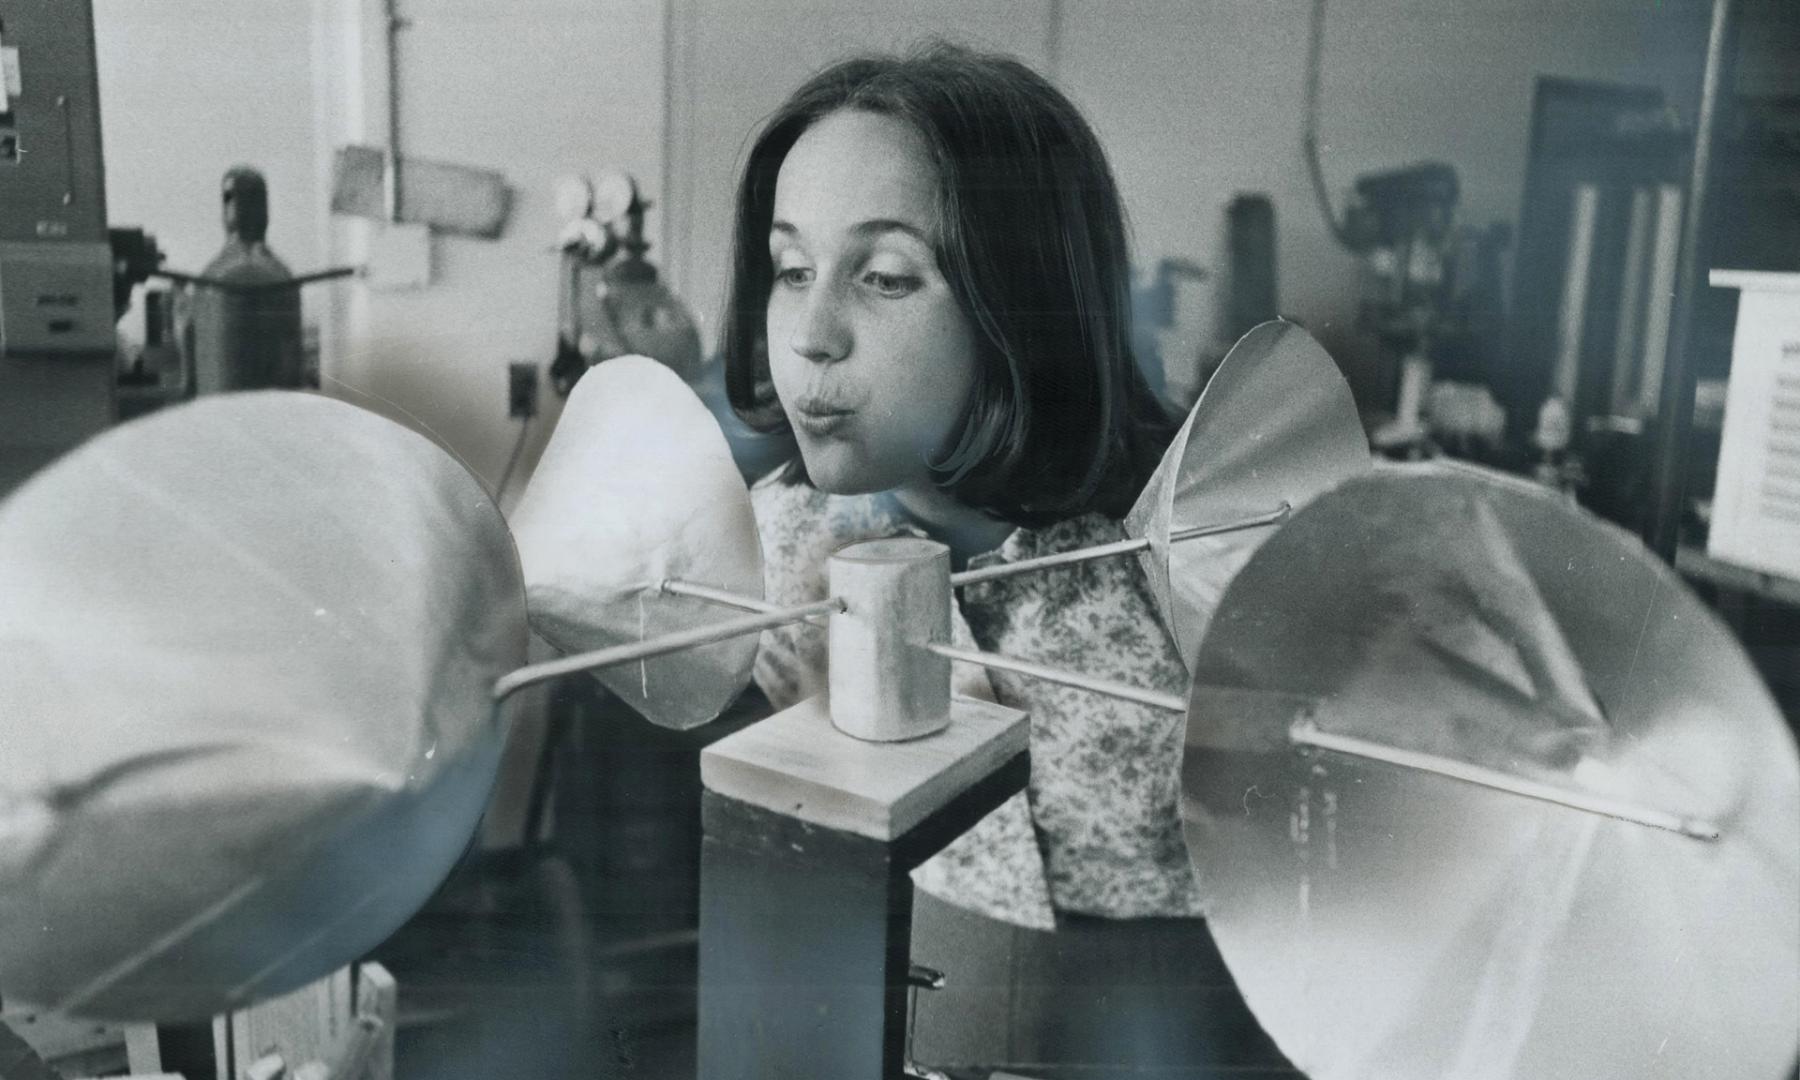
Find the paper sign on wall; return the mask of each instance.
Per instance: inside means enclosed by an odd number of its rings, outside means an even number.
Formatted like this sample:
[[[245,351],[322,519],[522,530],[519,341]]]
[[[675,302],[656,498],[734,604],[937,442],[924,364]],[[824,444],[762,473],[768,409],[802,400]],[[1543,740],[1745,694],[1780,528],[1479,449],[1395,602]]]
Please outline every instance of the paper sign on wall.
[[[1734,337],[1708,552],[1712,557],[1760,571],[1800,579],[1800,274],[1714,270],[1709,282],[1716,287],[1735,287],[1742,291]]]
[[[22,77],[19,48],[7,46],[0,48],[0,83],[3,83],[5,96],[8,101],[22,96]]]

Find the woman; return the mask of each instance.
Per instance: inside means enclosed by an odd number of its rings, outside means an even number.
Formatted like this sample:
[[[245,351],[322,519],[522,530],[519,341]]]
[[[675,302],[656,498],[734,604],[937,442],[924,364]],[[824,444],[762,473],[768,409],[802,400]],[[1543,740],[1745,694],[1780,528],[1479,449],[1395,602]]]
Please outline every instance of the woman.
[[[1123,538],[1120,521],[1154,468],[1173,427],[1131,357],[1128,258],[1119,195],[1097,138],[1064,95],[1018,61],[937,43],[906,57],[851,58],[813,76],[771,118],[752,147],[739,189],[732,282],[724,345],[730,401],[747,423],[766,432],[793,431],[800,455],[753,491],[765,551],[769,599],[782,605],[823,597],[825,555],[853,540],[908,533],[944,541],[958,567],[1007,562]],[[1044,1039],[1063,1041],[1066,1060],[1170,1065],[1220,1047],[1194,1048],[1186,1003],[1163,1017],[1159,993],[1135,1006],[1125,999],[1143,988],[1145,958],[1178,957],[1172,978],[1230,986],[1204,927],[1177,811],[1180,717],[1091,693],[958,665],[957,688],[1031,712],[1030,787],[921,869],[915,957],[947,967],[954,1006],[923,1009],[921,1060],[997,1063],[1045,1059]],[[1105,560],[963,588],[952,621],[957,642],[1168,692],[1186,691],[1186,674],[1133,561]],[[756,679],[778,708],[823,690],[826,683],[824,631],[804,624],[765,634]],[[1099,970],[1103,985],[1057,990],[1022,986],[1016,967],[1027,960],[1040,972]],[[1255,1030],[1233,993],[1234,1016]]]

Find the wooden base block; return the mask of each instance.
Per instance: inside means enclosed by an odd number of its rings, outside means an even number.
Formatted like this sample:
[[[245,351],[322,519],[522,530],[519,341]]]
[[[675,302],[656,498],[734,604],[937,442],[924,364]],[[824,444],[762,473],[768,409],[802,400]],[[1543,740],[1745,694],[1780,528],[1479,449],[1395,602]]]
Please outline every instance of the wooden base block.
[[[1027,714],[993,703],[959,697],[953,699],[950,724],[938,732],[910,741],[873,743],[847,736],[832,725],[824,696],[809,699],[709,746],[701,755],[701,777],[707,790],[812,824],[887,842],[903,835],[1003,763],[1028,749]]]

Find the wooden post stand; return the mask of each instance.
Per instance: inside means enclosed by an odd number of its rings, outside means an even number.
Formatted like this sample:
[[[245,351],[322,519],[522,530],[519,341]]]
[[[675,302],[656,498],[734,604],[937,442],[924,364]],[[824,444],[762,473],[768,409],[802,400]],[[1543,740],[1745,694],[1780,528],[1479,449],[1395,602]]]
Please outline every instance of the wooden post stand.
[[[894,1080],[903,1074],[912,903],[909,872],[1019,791],[1029,775],[1026,714],[986,702],[954,698],[949,726],[916,740],[887,743],[862,742],[834,728],[822,699],[814,698],[726,738],[702,752],[703,808],[698,1070],[700,1080]]]

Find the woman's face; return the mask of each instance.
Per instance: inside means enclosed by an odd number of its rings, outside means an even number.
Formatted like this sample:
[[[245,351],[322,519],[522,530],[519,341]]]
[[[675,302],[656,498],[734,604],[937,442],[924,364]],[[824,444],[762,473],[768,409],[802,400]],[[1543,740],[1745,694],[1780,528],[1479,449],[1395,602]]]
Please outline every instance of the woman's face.
[[[863,111],[841,110],[813,123],[791,148],[778,174],[770,247],[774,273],[766,324],[771,373],[779,399],[793,427],[809,477],[819,489],[840,495],[928,485],[928,460],[941,453],[976,381],[975,335],[937,264],[936,176],[921,136],[904,121]]]

